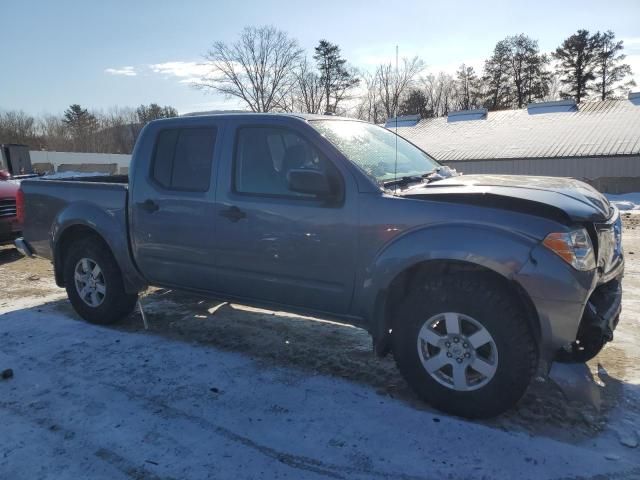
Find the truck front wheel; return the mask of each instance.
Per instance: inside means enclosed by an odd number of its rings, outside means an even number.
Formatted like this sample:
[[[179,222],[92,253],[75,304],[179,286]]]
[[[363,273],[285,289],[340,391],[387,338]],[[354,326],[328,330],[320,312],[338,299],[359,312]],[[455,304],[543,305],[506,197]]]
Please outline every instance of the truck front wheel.
[[[105,325],[114,323],[131,313],[135,307],[138,295],[127,293],[124,288],[121,272],[111,252],[105,243],[99,237],[85,237],[71,244],[65,256],[64,263],[64,275],[66,291],[69,299],[76,312],[84,319],[92,323]]]
[[[400,305],[394,318],[392,335],[394,356],[400,371],[417,394],[427,402],[442,411],[467,418],[484,418],[498,415],[516,404],[528,387],[537,367],[537,351],[527,320],[518,304],[501,284],[492,279],[469,273],[454,275],[429,280],[413,289]]]

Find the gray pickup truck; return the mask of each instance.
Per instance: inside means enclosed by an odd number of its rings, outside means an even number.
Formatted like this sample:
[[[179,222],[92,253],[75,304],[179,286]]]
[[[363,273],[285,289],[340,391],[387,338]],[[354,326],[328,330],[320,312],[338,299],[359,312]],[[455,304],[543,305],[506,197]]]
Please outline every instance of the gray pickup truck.
[[[515,405],[536,374],[545,374],[553,360],[582,362],[596,355],[612,336],[620,315],[623,262],[620,214],[600,193],[580,181],[560,178],[484,175],[441,177],[439,164],[418,148],[386,129],[363,122],[334,117],[268,114],[230,114],[173,118],[152,122],[143,129],[134,150],[129,176],[68,180],[23,180],[17,208],[24,218],[24,237],[15,242],[23,253],[52,259],[58,286],[65,287],[73,307],[83,319],[100,324],[113,323],[133,311],[138,293],[150,285],[185,290],[226,300],[328,318],[365,328],[372,336],[375,353],[382,355],[392,352],[401,373],[422,398],[443,411],[467,417],[491,417]]]

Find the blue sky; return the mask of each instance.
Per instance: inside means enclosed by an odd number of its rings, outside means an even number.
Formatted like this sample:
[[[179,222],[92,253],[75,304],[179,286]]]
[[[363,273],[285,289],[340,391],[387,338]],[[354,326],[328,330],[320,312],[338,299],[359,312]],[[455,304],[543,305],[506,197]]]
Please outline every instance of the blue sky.
[[[244,26],[270,24],[286,31],[310,52],[321,37],[341,45],[344,56],[355,66],[365,69],[393,58],[395,45],[399,44],[401,56],[421,55],[431,71],[453,71],[462,61],[479,67],[498,41],[506,36],[523,32],[539,40],[542,51],[551,51],[565,38],[580,28],[595,30],[612,29],[627,45],[626,51],[640,89],[640,1],[460,1],[435,2],[420,0],[388,1],[324,0],[316,2],[300,0],[219,2],[198,0],[165,1],[127,0],[92,1],[0,0],[3,22],[0,49],[0,109],[21,109],[31,114],[60,113],[72,102],[95,109],[107,109],[113,106],[132,106],[153,102],[176,106],[181,113],[216,108],[233,107],[234,103],[191,87],[190,83],[202,70],[202,56],[214,40],[233,41]]]

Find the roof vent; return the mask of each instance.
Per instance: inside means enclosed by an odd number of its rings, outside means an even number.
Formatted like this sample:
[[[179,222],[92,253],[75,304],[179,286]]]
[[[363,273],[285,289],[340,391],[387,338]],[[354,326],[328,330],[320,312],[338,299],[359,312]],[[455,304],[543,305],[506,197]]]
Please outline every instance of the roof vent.
[[[396,127],[396,119],[397,121],[397,127],[411,127],[416,125],[420,120],[421,116],[417,114],[415,115],[410,115],[400,116],[388,119],[384,126],[387,128],[392,128]]]
[[[478,109],[466,110],[450,112],[447,117],[447,122],[452,122],[472,120],[481,120],[487,118],[487,112],[488,112],[486,108],[482,108]]]
[[[566,100],[553,101],[528,104],[527,109],[529,114],[557,113],[566,112],[574,112],[578,111],[578,107],[574,99],[564,99]]]

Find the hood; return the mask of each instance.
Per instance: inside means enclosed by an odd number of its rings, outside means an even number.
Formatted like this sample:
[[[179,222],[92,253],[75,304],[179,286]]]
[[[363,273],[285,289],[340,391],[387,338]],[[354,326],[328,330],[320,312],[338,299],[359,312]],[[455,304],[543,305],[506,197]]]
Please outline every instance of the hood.
[[[405,197],[474,204],[521,211],[525,213],[550,217],[558,220],[583,222],[588,221],[596,222],[608,220],[612,213],[612,208],[605,196],[584,182],[569,178],[510,175],[461,175],[413,187],[401,192]]]
[[[10,180],[0,180],[0,198],[10,198],[15,197],[19,188],[19,184],[14,181]]]

